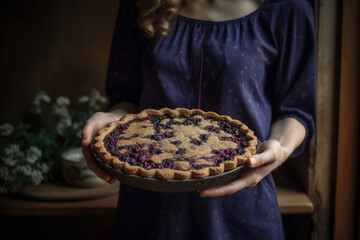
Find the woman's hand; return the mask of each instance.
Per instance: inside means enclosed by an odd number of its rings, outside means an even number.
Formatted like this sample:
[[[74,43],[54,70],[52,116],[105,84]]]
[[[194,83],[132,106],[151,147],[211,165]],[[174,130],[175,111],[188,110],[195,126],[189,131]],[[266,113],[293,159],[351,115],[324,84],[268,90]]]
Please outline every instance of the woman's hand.
[[[232,194],[244,188],[254,186],[275,169],[281,165],[302,142],[305,137],[306,131],[303,125],[297,120],[293,118],[286,118],[276,122],[272,125],[271,132],[269,139],[260,146],[259,152],[248,159],[247,163],[247,167],[239,179],[236,180],[227,185],[206,189],[200,192],[200,195],[206,197],[213,197]]]
[[[99,167],[95,161],[90,145],[92,138],[93,132],[102,127],[113,121],[119,120],[126,112],[119,110],[111,113],[99,112],[96,113],[86,121],[85,125],[82,132],[82,151],[87,162],[89,169],[95,173],[98,177],[111,184],[115,184],[117,179],[112,178],[108,173]]]
[[[274,140],[268,140],[263,143],[260,148],[259,153],[249,158],[247,162],[247,167],[239,179],[236,180],[227,185],[212,188],[201,191],[199,195],[206,197],[214,197],[224,195],[232,194],[246,187],[250,187],[255,186],[258,182],[275,169],[279,166],[287,159],[288,155],[278,141]]]

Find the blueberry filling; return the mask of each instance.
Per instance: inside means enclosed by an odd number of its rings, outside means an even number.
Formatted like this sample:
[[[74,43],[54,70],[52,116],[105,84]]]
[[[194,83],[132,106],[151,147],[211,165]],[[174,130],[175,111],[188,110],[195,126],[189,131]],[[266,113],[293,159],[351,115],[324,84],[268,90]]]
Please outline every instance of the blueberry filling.
[[[248,142],[246,138],[245,134],[241,133],[239,134],[237,134],[231,137],[219,137],[219,140],[224,141],[230,141],[238,144],[238,148],[243,149],[247,147],[248,147]]]
[[[154,145],[150,145],[148,149],[149,153],[152,155],[157,155],[163,153],[163,151],[159,148],[155,147]]]
[[[160,122],[164,119],[169,118],[169,116],[167,115],[160,115],[162,116],[156,115],[154,115],[150,117],[150,120],[153,125],[160,125]]]
[[[178,152],[177,150],[176,153],[178,155],[184,155],[186,151],[187,150],[183,148],[179,148]]]
[[[175,125],[195,126],[198,127],[202,119],[191,117],[187,118],[183,116],[175,117],[171,117],[166,115],[160,116],[155,115],[147,118],[133,120],[118,126],[104,138],[104,144],[107,151],[120,160],[128,163],[134,166],[140,166],[146,169],[158,168],[159,169],[178,169],[174,161],[188,161],[191,169],[200,169],[210,166],[205,164],[196,164],[196,157],[186,157],[186,148],[178,148],[178,150],[172,152],[161,148],[161,144],[156,143],[150,144],[140,144],[117,147],[118,140],[130,140],[136,137],[141,137],[137,134],[127,137],[122,136],[130,124],[134,122],[138,122],[150,120],[156,133],[143,137],[160,143],[163,139],[170,139],[174,137],[174,132],[171,127]],[[202,129],[207,131],[207,134],[201,133],[195,138],[190,138],[190,143],[196,146],[205,145],[211,135],[217,136],[220,141],[227,141],[236,143],[237,148],[231,148],[211,151],[211,157],[201,157],[217,166],[224,161],[232,159],[237,155],[243,154],[245,149],[248,145],[248,141],[245,134],[241,133],[238,127],[232,125],[224,121],[215,119],[211,119],[215,125],[206,126]],[[165,154],[169,153],[173,153],[173,158],[166,158],[156,162],[151,160],[152,156],[161,154]],[[171,140],[170,143],[177,147],[183,143],[179,140]],[[220,130],[232,136],[219,136]],[[168,119],[168,121],[161,123],[163,119]],[[145,128],[145,126],[140,126],[140,128]]]
[[[240,131],[238,127],[233,126],[227,122],[223,121],[219,120],[221,121],[218,121],[219,128],[225,132],[229,134],[240,134]]]
[[[183,124],[187,126],[189,125],[198,126],[198,125],[201,120],[201,119],[192,118],[190,117],[191,118],[186,118]]]
[[[191,143],[198,146],[202,144],[202,141],[201,141],[197,139],[191,139],[190,142]]]
[[[148,138],[151,138],[149,139],[159,141],[165,138],[172,138],[174,136],[174,132],[166,132],[162,134],[157,133],[153,135],[148,136]]]
[[[208,126],[203,129],[207,130],[209,132],[219,132],[219,128],[212,126]]]
[[[119,137],[126,129],[128,125],[120,125],[118,126],[104,138],[104,144],[107,151],[111,153],[118,154],[117,147],[117,142]]]
[[[173,141],[170,143],[176,146],[180,145],[181,143],[182,142],[178,140],[177,141]]]
[[[200,134],[200,136],[199,137],[201,141],[206,142],[208,139],[209,135],[207,134]]]

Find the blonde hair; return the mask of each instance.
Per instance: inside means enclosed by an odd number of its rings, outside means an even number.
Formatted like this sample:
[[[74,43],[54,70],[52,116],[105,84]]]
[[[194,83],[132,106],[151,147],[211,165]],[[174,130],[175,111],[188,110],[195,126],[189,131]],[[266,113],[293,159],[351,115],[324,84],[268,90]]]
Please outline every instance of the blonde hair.
[[[160,35],[165,35],[165,36],[169,33],[171,26],[172,21],[180,9],[186,4],[187,0],[138,0],[137,5],[139,11],[138,22],[139,27],[150,37],[154,37]]]

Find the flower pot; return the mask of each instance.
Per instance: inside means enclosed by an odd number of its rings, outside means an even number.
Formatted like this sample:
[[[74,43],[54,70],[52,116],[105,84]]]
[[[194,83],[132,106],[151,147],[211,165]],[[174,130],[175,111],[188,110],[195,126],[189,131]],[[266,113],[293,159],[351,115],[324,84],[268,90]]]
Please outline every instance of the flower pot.
[[[66,182],[72,185],[80,187],[97,187],[108,183],[106,183],[94,174],[88,167],[81,148],[73,148],[75,149],[70,149],[66,151],[62,154],[61,163],[61,170],[62,176]]]

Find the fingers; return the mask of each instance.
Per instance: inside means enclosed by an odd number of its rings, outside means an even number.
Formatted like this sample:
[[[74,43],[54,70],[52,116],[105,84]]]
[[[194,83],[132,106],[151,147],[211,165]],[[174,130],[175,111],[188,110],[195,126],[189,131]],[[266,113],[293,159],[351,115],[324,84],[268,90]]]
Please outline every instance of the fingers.
[[[249,158],[247,164],[248,168],[245,169],[240,178],[231,183],[226,185],[208,189],[206,189],[200,192],[200,196],[207,197],[213,197],[225,195],[232,194],[244,188],[249,187],[253,187],[258,183],[267,175],[273,170],[281,164],[282,160],[281,148],[280,144],[276,141],[269,140],[269,141],[264,142],[259,151],[259,154],[254,155]]]
[[[90,145],[92,137],[93,132],[111,122],[119,119],[119,115],[117,114],[110,113],[96,112],[92,117],[87,120],[84,127],[81,135],[82,139],[82,146],[86,146]]]
[[[96,121],[92,118],[90,118],[90,119],[86,121],[84,128],[83,128],[81,136],[82,140],[82,146],[85,147],[90,145],[92,137],[93,132],[100,127],[98,121]]]
[[[259,167],[265,164],[271,163],[274,161],[275,161],[273,152],[269,151],[266,151],[266,152],[259,154],[253,156],[248,159],[247,166],[253,168]]]
[[[108,183],[112,185],[116,183],[117,180],[114,178],[110,177],[109,181],[107,181]]]
[[[206,189],[200,192],[200,196],[205,197],[214,197],[233,194],[234,193],[244,188],[249,187],[255,186],[262,178],[262,176],[256,174],[254,170],[252,169],[247,169],[247,171],[242,174],[241,178],[238,179],[234,181],[229,184],[217,187]]]
[[[98,177],[107,182],[110,184],[114,184],[116,183],[116,179],[112,178],[107,172],[99,167],[95,161],[94,156],[93,158],[92,152],[89,146],[85,146],[87,147],[83,147],[82,150],[84,156],[87,162],[87,164],[90,170],[94,172]]]
[[[206,189],[200,192],[200,196],[205,197],[214,197],[232,194],[236,192],[240,189],[244,188],[246,186],[242,186],[242,182],[237,180],[237,181],[231,183],[227,185],[217,187]]]
[[[99,112],[93,115],[92,117],[87,120],[81,134],[82,140],[81,145],[82,143],[82,148],[83,154],[87,162],[89,169],[95,173],[98,177],[111,184],[115,184],[117,180],[113,178],[104,170],[96,163],[90,147],[90,144],[92,140],[92,136],[93,132],[108,123],[116,119],[116,115],[110,114],[106,114]]]
[[[248,167],[253,168],[259,167],[266,164],[273,163],[278,157],[280,150],[281,146],[280,145],[277,141],[274,141],[270,140],[263,143],[261,147],[260,146],[259,154],[254,155],[249,158],[247,162]]]

